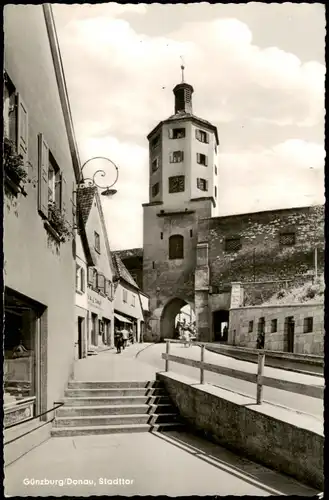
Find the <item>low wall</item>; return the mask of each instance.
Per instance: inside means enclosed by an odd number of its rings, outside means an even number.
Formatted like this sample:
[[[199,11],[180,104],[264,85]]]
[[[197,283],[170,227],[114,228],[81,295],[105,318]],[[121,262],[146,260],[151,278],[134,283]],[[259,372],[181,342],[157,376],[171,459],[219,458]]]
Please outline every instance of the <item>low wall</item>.
[[[324,441],[322,425],[314,419],[283,408],[267,404],[255,405],[252,399],[223,389],[206,384],[202,386],[187,378],[172,372],[157,373],[157,379],[163,381],[171,399],[178,409],[181,415],[191,427],[203,433],[206,437],[255,461],[294,477],[298,480],[319,489],[323,489],[323,449]]]
[[[306,354],[323,355],[324,351],[324,304],[318,303],[309,304],[293,304],[267,305],[243,307],[230,310],[229,329],[229,343],[236,346],[242,346],[252,348],[256,347],[258,332],[258,323],[260,318],[265,318],[265,349],[273,351],[288,351],[288,334],[286,330],[285,320],[289,317],[294,317],[295,327],[293,342],[293,353]],[[313,318],[313,327],[312,332],[304,333],[304,318]],[[276,331],[272,331],[273,321],[276,320]]]

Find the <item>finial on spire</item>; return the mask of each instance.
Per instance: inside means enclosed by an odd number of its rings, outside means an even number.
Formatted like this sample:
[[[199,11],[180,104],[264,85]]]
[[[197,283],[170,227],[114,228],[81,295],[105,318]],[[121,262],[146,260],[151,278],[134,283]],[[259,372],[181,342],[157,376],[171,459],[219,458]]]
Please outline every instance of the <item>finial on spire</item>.
[[[184,69],[185,71],[184,61],[182,56],[180,56],[182,62],[181,66],[182,76],[182,83],[184,83]]]

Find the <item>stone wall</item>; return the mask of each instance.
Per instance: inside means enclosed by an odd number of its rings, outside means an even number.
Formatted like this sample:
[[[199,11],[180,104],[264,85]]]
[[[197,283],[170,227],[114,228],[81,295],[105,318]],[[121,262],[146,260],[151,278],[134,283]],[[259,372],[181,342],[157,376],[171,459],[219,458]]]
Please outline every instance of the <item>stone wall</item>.
[[[297,208],[212,218],[200,221],[198,230],[201,239],[209,242],[209,259],[211,270],[211,283],[214,287],[233,282],[258,282],[295,279],[296,275],[304,275],[308,272],[314,270],[314,248],[318,246],[318,268],[321,273],[324,265],[324,206],[319,206]],[[281,246],[279,239],[280,231],[295,231],[296,237],[295,246]],[[241,237],[241,249],[234,252],[225,252],[225,240],[232,237]]]
[[[289,317],[293,317],[295,322],[294,345],[293,353],[323,355],[324,349],[324,313],[323,304],[294,304],[290,305],[256,306],[250,307],[246,307],[230,310],[229,333],[229,338],[228,343],[233,345],[254,348],[256,348],[256,344],[258,331],[258,320],[263,317],[265,320],[265,349],[275,351],[287,351],[288,347],[287,333],[285,326],[285,318]],[[313,318],[313,331],[309,333],[304,333],[304,318],[309,318]],[[272,320],[277,320],[277,332],[271,332]],[[253,322],[252,331],[249,322]]]
[[[317,488],[323,488],[323,449],[324,441],[323,430],[321,422],[312,426],[294,412],[281,408],[269,405],[255,405],[252,399],[208,384],[196,386],[195,382],[172,372],[157,373],[157,379],[163,381],[171,399],[178,409],[180,414],[192,428],[202,432],[205,437],[257,462],[294,477],[298,480]]]

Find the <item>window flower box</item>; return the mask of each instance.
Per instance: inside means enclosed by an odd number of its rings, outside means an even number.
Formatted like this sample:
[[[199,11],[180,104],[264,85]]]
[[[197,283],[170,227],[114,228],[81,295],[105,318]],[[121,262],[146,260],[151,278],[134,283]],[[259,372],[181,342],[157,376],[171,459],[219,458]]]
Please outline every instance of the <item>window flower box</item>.
[[[72,236],[72,230],[69,224],[65,218],[65,213],[58,208],[55,203],[51,201],[48,205],[48,221],[45,221],[44,225],[48,232],[59,242],[64,242],[69,241]]]

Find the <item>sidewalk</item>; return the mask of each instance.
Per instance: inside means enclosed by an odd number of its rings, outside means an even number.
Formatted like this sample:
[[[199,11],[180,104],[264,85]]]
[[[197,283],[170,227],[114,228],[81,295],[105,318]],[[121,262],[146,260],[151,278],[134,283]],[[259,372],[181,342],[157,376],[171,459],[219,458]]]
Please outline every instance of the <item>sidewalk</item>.
[[[157,369],[136,359],[136,355],[153,344],[143,343],[136,343],[128,346],[118,355],[115,349],[103,351],[97,354],[77,361],[74,368],[74,380],[81,381],[146,381],[155,380]]]

